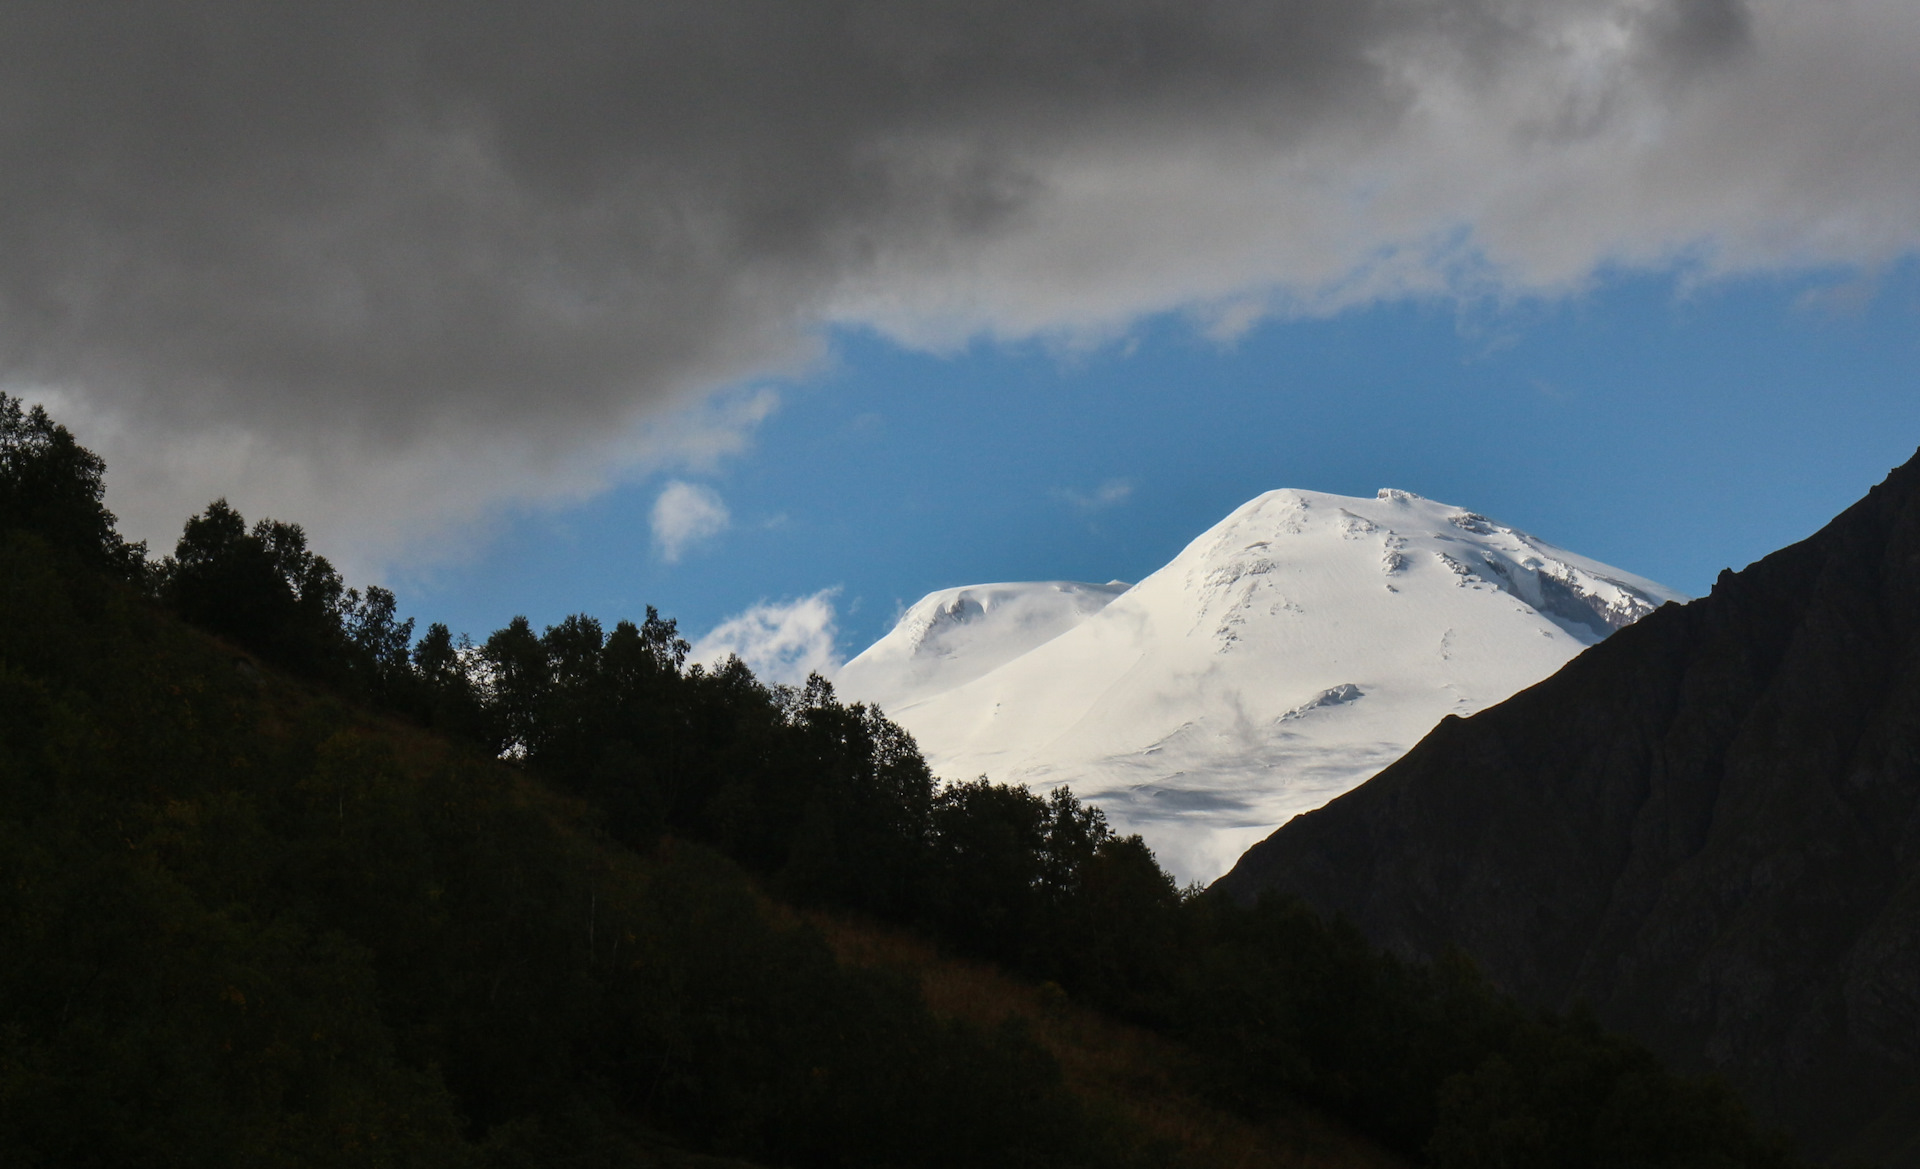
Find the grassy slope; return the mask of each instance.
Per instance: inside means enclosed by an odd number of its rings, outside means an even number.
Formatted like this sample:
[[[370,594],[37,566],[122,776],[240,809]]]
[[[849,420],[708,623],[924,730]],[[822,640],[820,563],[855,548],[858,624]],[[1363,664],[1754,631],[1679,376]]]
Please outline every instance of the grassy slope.
[[[1164,1037],[1075,1004],[1055,985],[1016,978],[993,966],[947,956],[926,941],[873,923],[828,913],[810,912],[803,919],[821,934],[843,964],[891,970],[910,974],[935,1013],[992,1028],[1016,1021],[1059,1063],[1069,1090],[1094,1114],[1120,1118],[1142,1138],[1189,1165],[1242,1169],[1266,1165],[1283,1169],[1394,1169],[1407,1164],[1310,1108],[1299,1106],[1285,1119],[1255,1123],[1208,1100],[1203,1091],[1204,1069],[1192,1053]]]

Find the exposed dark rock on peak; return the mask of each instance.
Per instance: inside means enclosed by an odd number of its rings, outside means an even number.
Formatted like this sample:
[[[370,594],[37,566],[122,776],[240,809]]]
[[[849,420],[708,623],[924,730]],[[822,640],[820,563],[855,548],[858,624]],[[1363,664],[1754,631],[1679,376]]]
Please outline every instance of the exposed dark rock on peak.
[[[1243,898],[1274,888],[1349,919],[1377,942],[1419,957],[1458,945],[1522,998],[1562,1008],[1580,999],[1685,1067],[1717,1070],[1746,1091],[1760,1112],[1798,1131],[1812,1151],[1920,1166],[1920,457],[1816,534],[1737,573],[1723,572],[1707,599],[1668,605],[1585,652],[1552,678],[1468,720],[1448,718],[1403,759],[1357,790],[1287,825],[1249,852],[1218,885]]]

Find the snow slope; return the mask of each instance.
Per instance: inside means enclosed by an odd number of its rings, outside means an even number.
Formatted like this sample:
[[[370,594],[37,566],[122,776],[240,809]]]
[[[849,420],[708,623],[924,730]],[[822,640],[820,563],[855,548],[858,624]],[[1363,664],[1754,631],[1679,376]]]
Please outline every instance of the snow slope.
[[[1130,586],[1117,580],[1104,585],[1058,581],[990,584],[952,588],[931,593],[907,610],[889,633],[842,668],[835,680],[843,694],[884,695],[887,710],[958,687],[1058,636],[1100,610]]]
[[[1283,489],[1255,498],[1195,540],[1167,565],[1131,588],[1057,582],[976,586],[933,593],[907,611],[896,629],[846,665],[837,681],[843,697],[876,703],[914,734],[938,776],[956,780],[982,775],[1044,789],[1063,783],[1103,808],[1119,830],[1142,833],[1180,880],[1210,880],[1282,822],[1353,788],[1410,747],[1447,713],[1471,714],[1547,676],[1584,648],[1680,594],[1461,509],[1390,489],[1371,500]]]

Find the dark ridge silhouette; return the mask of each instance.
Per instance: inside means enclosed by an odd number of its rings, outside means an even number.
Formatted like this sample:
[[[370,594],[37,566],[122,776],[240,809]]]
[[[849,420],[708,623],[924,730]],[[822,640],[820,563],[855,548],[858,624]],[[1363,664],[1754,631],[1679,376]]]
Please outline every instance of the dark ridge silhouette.
[[[1375,779],[1320,810],[1295,819],[1249,851],[1214,888],[1245,901],[1266,890],[1292,894],[1403,956],[1429,959],[1457,946],[1520,999],[1556,1009],[1589,1002],[1602,1023],[1636,1036],[1685,1069],[1718,1071],[1745,1093],[1761,1115],[1791,1127],[1816,1154],[1920,1166],[1920,458],[1900,468],[1815,536],[1719,579],[1709,598],[1664,608],[1584,653],[1553,677],[1470,719],[1449,718]]]

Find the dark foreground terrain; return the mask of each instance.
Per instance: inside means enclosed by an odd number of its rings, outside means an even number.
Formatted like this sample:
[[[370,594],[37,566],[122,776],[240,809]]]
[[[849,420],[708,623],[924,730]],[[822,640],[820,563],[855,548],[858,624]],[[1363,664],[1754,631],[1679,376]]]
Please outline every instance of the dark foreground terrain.
[[[1680,1076],[1581,1013],[1541,1014],[1499,994],[1466,962],[1405,963],[1284,898],[1250,904],[1176,889],[1145,848],[1072,798],[980,783],[937,786],[908,738],[875,710],[838,703],[828,686],[764,687],[742,667],[693,668],[671,622],[511,624],[479,644],[397,620],[391,594],[349,590],[293,524],[247,522],[222,503],[191,519],[167,559],[122,543],[101,504],[101,464],[49,419],[0,396],[0,1161],[12,1166],[1010,1166],[1791,1166],[1798,1162],[1717,1083]]]
[[[1602,1023],[1638,1037],[1683,1068],[1722,1073],[1766,1116],[1793,1127],[1816,1152],[1920,1167],[1920,461],[1904,466],[1818,534],[1719,581],[1709,598],[1666,607],[1588,651],[1554,677],[1469,720],[1448,719],[1406,757],[1337,802],[1294,821],[1249,852],[1215,888],[1243,899],[1278,891],[1352,923],[1372,941],[1416,961],[1459,947],[1521,1000],[1557,1009],[1588,1002]]]

